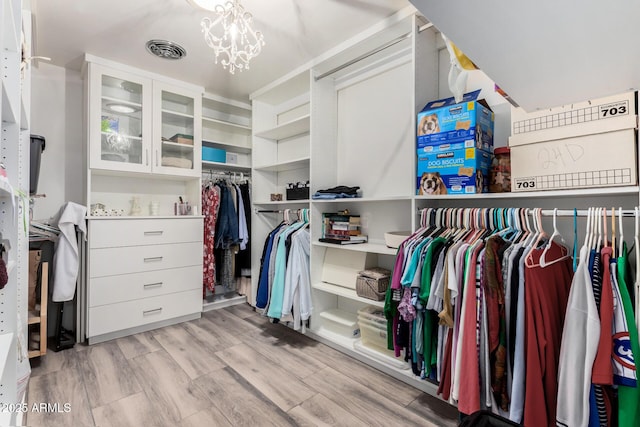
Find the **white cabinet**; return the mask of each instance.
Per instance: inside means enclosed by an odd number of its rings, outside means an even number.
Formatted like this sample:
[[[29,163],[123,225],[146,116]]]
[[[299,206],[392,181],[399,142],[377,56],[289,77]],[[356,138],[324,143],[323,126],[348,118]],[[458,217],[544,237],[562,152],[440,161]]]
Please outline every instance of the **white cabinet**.
[[[200,124],[201,104],[201,92],[151,79],[147,77],[89,61],[88,66],[88,89],[89,167],[93,169],[188,176],[199,176],[200,166],[201,128]]]
[[[86,337],[90,344],[181,321],[199,317],[202,310],[203,217],[196,214],[201,213],[201,140],[202,88],[113,62],[87,55],[87,125],[89,145],[86,181],[86,204],[89,208],[89,223],[86,283]],[[188,215],[175,215],[178,202],[188,202],[192,208]]]
[[[174,219],[92,219],[89,224],[89,235],[87,315],[87,336],[90,344],[125,335],[151,327],[199,317],[202,310],[202,242],[203,225],[201,218],[178,218]]]
[[[158,81],[153,81],[154,106],[153,110],[154,116],[153,151],[152,172],[177,175],[199,176],[200,172],[201,146],[201,127],[200,122],[201,108],[201,94],[187,91],[181,88]]]

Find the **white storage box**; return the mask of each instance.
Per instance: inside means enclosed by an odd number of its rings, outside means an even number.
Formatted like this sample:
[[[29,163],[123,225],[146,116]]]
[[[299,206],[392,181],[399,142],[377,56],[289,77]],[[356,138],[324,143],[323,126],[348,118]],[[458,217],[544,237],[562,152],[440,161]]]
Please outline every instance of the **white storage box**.
[[[363,270],[377,265],[377,258],[374,254],[363,252],[352,251],[336,248],[327,248],[325,252],[321,281],[355,290],[358,273]]]
[[[357,316],[353,313],[338,309],[331,309],[320,313],[322,327],[331,332],[349,338],[356,338],[360,336],[360,329],[357,320]]]
[[[637,185],[636,138],[636,132],[633,128],[619,131],[519,145],[511,147],[511,192],[570,189]]]
[[[633,129],[637,127],[636,96],[635,92],[629,92],[619,95],[597,99],[529,113],[520,108],[514,109],[511,115],[512,133],[509,139],[509,146],[514,147],[539,142],[555,140],[616,131],[626,129]]]

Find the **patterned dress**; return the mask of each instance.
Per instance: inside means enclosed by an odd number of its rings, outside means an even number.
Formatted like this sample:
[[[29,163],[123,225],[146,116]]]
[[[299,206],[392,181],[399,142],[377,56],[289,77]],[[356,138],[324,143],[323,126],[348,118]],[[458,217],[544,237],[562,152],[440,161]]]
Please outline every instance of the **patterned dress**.
[[[202,189],[202,211],[204,218],[204,236],[203,259],[203,298],[206,294],[206,289],[214,293],[215,289],[216,267],[214,253],[215,231],[215,227],[217,219],[220,202],[220,198],[219,187],[212,185],[205,185]]]

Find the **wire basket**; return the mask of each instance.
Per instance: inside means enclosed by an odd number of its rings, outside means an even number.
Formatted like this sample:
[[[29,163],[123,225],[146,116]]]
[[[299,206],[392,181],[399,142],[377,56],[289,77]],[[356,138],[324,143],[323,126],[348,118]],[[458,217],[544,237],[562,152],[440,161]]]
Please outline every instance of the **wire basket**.
[[[356,281],[356,292],[357,296],[377,301],[385,300],[385,296],[390,280],[390,274],[389,270],[378,268],[371,269],[362,271],[360,271]]]

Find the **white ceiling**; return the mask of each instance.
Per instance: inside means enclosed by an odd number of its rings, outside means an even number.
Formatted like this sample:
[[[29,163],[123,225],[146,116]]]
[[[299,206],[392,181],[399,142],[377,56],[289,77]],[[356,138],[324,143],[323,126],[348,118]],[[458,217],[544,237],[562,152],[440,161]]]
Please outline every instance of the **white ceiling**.
[[[208,12],[195,9],[185,0],[31,0],[35,23],[35,55],[52,57],[52,64],[80,70],[84,52],[202,86],[206,91],[232,99],[248,101],[250,93],[262,87],[396,12],[411,5],[408,0],[241,0],[246,9],[253,14],[255,28],[263,32],[266,44],[261,54],[251,61],[250,70],[232,75],[214,62],[212,50],[205,44],[200,27],[200,21]],[[151,39],[164,39],[176,42],[187,50],[187,57],[179,61],[170,61],[152,56],[145,50],[145,43]]]

